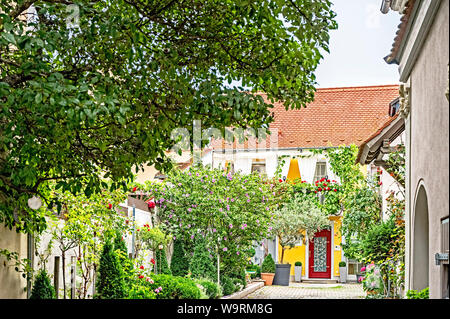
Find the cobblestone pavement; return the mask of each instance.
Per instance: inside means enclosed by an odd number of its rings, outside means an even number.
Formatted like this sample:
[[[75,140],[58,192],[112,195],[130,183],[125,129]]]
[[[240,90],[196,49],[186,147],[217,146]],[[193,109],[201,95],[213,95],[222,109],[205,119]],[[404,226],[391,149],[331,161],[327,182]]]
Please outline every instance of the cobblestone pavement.
[[[362,284],[327,284],[293,283],[288,286],[265,286],[246,296],[244,299],[360,299],[365,298],[365,293],[362,288]]]

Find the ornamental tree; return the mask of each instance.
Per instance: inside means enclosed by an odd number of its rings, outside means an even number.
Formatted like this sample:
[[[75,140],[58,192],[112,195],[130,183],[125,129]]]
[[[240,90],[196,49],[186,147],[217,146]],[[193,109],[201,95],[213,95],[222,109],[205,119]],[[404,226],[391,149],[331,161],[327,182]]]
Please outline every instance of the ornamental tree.
[[[181,239],[186,242],[193,241],[202,236],[206,238],[208,248],[213,252],[217,253],[222,263],[236,267],[245,267],[248,258],[253,256],[255,242],[270,236],[272,212],[279,204],[280,193],[277,184],[269,181],[255,173],[248,175],[226,173],[222,170],[197,167],[192,167],[185,171],[173,170],[165,181],[161,183],[147,183],[147,191],[157,200],[157,215],[162,227],[176,239]]]
[[[328,215],[324,214],[315,204],[313,201],[306,199],[301,194],[295,193],[292,198],[279,209],[275,211],[272,225],[273,234],[278,237],[280,246],[282,247],[281,258],[281,263],[283,263],[285,250],[289,248],[292,248],[301,241],[305,241],[306,238],[312,239],[315,233],[330,225]]]
[[[193,119],[202,118],[203,126],[221,129],[228,127],[258,128],[271,123],[270,106],[259,96],[248,93],[266,92],[270,101],[283,100],[286,107],[301,108],[313,100],[316,82],[314,74],[324,51],[328,51],[329,31],[336,28],[331,1],[319,0],[265,1],[261,0],[237,1],[196,0],[192,1],[95,1],[81,0],[76,2],[57,0],[0,0],[0,99],[2,107],[0,111],[0,221],[21,231],[46,227],[43,219],[28,209],[27,200],[34,195],[48,201],[45,189],[48,181],[55,180],[63,191],[77,192],[83,189],[89,192],[100,192],[102,177],[112,178],[114,187],[122,186],[121,179],[131,179],[133,167],[141,168],[144,163],[155,166],[159,170],[172,167],[165,154],[174,144],[171,135],[174,128],[192,128]]]

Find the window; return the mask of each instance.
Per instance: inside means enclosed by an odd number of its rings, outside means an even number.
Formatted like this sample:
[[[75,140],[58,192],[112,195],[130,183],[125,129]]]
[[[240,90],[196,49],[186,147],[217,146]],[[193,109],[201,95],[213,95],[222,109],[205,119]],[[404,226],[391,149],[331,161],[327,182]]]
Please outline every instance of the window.
[[[252,173],[255,172],[255,171],[260,173],[261,174],[266,174],[266,165],[265,160],[258,159],[254,159],[252,163],[251,171]]]
[[[327,178],[326,162],[317,162],[316,164],[316,168],[314,177],[314,181],[317,181],[323,178]]]
[[[353,275],[360,274],[360,271],[363,265],[363,264],[355,260],[353,260],[349,259],[347,265],[348,263],[348,275]]]
[[[316,168],[314,177],[314,181],[317,181],[323,178],[327,178],[326,162],[317,162],[316,164]],[[321,192],[319,196],[318,194],[321,203],[323,203],[325,196],[323,192]]]

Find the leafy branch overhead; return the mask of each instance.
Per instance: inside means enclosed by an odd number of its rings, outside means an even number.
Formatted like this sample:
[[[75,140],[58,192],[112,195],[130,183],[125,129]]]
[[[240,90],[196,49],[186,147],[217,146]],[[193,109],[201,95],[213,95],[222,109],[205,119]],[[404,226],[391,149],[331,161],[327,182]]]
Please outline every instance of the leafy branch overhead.
[[[328,51],[328,31],[337,28],[330,1],[315,0],[269,1],[265,0],[227,1],[204,0],[188,1],[159,0],[79,1],[74,4],[61,0],[0,0],[0,190],[0,220],[10,225],[40,228],[39,217],[27,211],[26,200],[36,194],[47,200],[45,184],[50,180],[58,180],[58,187],[65,191],[93,193],[101,189],[100,176],[113,179],[113,187],[120,187],[122,178],[130,179],[134,168],[146,163],[160,170],[171,168],[165,152],[175,144],[170,138],[173,128],[192,128],[193,119],[202,119],[202,127],[262,127],[272,120],[269,106],[261,97],[247,93],[265,91],[271,100],[284,100],[287,107],[300,108],[313,99],[315,82],[314,72],[324,51]]]

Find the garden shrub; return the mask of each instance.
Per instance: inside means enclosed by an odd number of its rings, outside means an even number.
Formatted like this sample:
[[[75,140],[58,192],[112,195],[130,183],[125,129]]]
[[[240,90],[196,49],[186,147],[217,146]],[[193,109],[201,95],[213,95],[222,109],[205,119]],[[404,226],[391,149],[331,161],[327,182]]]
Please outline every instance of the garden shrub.
[[[407,299],[429,299],[429,287],[426,288],[420,291],[414,290],[408,290],[406,294]]]
[[[222,276],[221,280],[221,284],[224,297],[232,294],[237,290],[234,289],[236,289],[232,279],[226,276]]]
[[[169,267],[167,260],[165,249],[158,249],[156,252],[156,258],[155,256],[156,262],[156,269],[158,274],[164,274],[171,275],[172,273],[170,268]]]
[[[182,276],[182,277],[187,275],[189,271],[189,260],[186,255],[183,245],[183,242],[180,240],[175,240],[174,243],[174,248],[170,266],[172,274],[175,276]]]
[[[302,266],[302,262],[300,261],[296,261],[295,264],[295,266],[300,267]]]
[[[210,281],[212,280],[206,279],[197,279],[196,282],[204,288],[205,293],[209,299],[216,299],[220,297],[221,295],[220,288],[217,284],[217,283]]]
[[[270,253],[265,258],[261,266],[261,272],[264,273],[275,273],[275,269],[276,269],[275,263]]]
[[[243,284],[241,279],[239,278],[232,278],[232,281],[235,288],[234,291],[235,292],[242,290],[244,288],[245,288]]]
[[[96,286],[97,293],[96,298],[105,299],[118,299],[126,297],[126,289],[124,279],[124,275],[120,261],[116,253],[113,249],[113,245],[108,237],[105,243],[101,254],[98,273],[98,280]]]
[[[206,246],[206,241],[203,239],[198,239],[195,247],[193,256],[190,263],[190,268],[191,274],[193,278],[204,278],[209,279],[213,281],[217,281],[217,269],[214,264],[214,262],[210,256]]]
[[[43,270],[40,270],[34,282],[33,287],[31,293],[30,299],[55,299],[56,297],[54,289],[46,272],[45,269],[41,269]]]
[[[128,294],[127,299],[156,299],[156,294],[152,289],[152,288],[147,285],[134,285],[128,290]]]
[[[156,295],[156,299],[198,299],[201,297],[201,293],[200,289],[192,279],[188,278],[175,276],[164,274],[160,274],[158,275],[152,275],[151,277],[154,283],[149,283],[149,285],[153,291],[161,287],[160,291]]]

